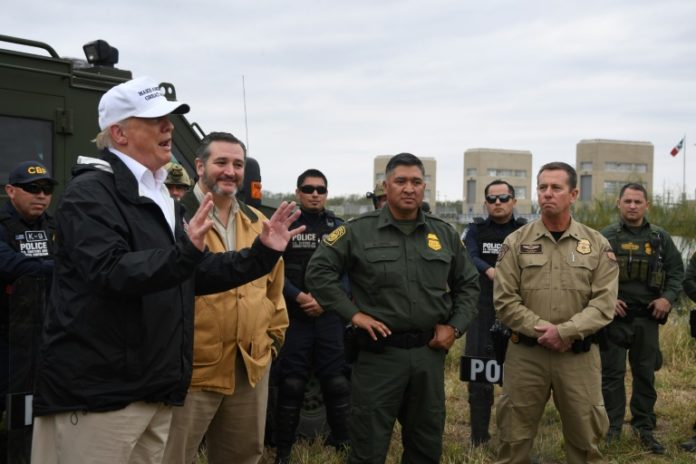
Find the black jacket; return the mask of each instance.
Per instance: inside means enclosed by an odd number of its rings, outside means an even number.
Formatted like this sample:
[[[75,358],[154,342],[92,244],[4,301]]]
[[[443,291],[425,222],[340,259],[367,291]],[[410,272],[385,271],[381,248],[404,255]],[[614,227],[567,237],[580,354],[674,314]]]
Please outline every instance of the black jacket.
[[[253,280],[269,272],[281,254],[265,247],[257,240],[251,249],[217,254],[198,251],[185,234],[181,213],[177,203],[174,237],[160,208],[150,199],[139,196],[137,181],[128,168],[112,153],[105,151],[101,159],[107,163],[75,166],[73,179],[68,186],[58,206],[56,216],[58,246],[51,299],[44,327],[34,402],[34,414],[41,415],[77,410],[104,411],[120,409],[135,401],[161,402],[172,405],[182,405],[191,376],[194,295],[220,292]]]

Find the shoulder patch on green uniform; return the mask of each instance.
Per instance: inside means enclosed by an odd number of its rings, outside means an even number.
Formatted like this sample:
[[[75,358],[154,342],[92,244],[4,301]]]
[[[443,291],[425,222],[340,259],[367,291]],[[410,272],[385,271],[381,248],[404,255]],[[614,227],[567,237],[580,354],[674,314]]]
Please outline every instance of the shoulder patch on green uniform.
[[[323,243],[328,246],[332,246],[335,243],[342,237],[346,234],[346,229],[344,225],[341,225],[329,234],[323,238]]]
[[[586,254],[590,254],[592,250],[591,249],[591,244],[589,240],[587,239],[580,239],[577,244],[576,249],[577,252],[584,255]]]
[[[506,254],[509,249],[509,246],[505,243],[501,245],[501,246],[498,253],[497,262],[500,262]]]

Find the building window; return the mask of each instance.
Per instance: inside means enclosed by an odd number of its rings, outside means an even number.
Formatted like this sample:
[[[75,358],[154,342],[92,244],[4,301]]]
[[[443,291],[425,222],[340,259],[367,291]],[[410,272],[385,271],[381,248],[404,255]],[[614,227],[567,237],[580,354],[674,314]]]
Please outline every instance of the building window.
[[[11,170],[19,163],[26,160],[38,160],[48,168],[51,173],[55,175],[53,168],[53,127],[51,122],[43,120],[0,116],[0,147],[2,147],[2,156],[0,160],[0,182],[4,184]]]
[[[592,171],[592,162],[581,162],[580,165],[580,171]]]
[[[527,178],[527,170],[499,169],[495,168],[488,168],[488,177],[514,177]]]
[[[477,184],[476,180],[470,180],[468,181],[467,182],[467,187],[466,202],[470,204],[476,202],[476,188]]]
[[[581,175],[580,178],[580,201],[586,202],[591,201],[592,197],[592,175]]]
[[[515,192],[515,196],[517,199],[521,199],[523,200],[527,199],[527,190],[526,186],[514,186]]]
[[[475,177],[477,174],[477,169],[475,168],[470,168],[466,170],[466,176],[469,177]]]
[[[624,181],[604,181],[604,192],[608,194],[618,194],[622,186],[626,184],[626,182]]]
[[[647,173],[648,166],[644,163],[636,163],[614,162],[605,162],[605,170],[611,172],[628,172]]]

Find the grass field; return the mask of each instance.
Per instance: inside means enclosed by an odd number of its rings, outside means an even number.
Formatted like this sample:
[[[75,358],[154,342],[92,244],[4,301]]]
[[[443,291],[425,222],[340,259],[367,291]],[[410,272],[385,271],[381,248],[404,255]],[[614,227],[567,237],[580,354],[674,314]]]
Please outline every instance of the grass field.
[[[664,366],[656,374],[656,383],[658,394],[656,409],[658,420],[656,436],[668,448],[665,456],[655,456],[645,452],[641,449],[637,438],[632,435],[628,422],[624,427],[623,439],[616,446],[602,448],[609,463],[696,463],[696,454],[682,451],[677,445],[692,435],[691,427],[696,419],[696,341],[688,335],[688,318],[683,310],[681,315],[673,311],[669,321],[661,330],[661,347],[664,358]],[[495,459],[497,433],[494,420],[491,425],[492,441],[487,447],[471,449],[469,445],[469,416],[466,384],[459,380],[459,358],[463,349],[463,340],[459,340],[448,356],[446,370],[447,421],[444,436],[444,451],[441,462],[445,464],[472,463],[476,464],[493,463]],[[562,436],[558,414],[550,401],[546,408],[535,444],[534,453],[544,463],[565,463],[562,447]],[[293,462],[300,464],[336,464],[345,462],[345,457],[321,445],[320,440],[312,442],[299,442],[293,449]],[[397,424],[394,433],[387,463],[399,464],[401,451],[400,437]],[[274,449],[267,449],[261,462],[265,464],[273,463]],[[630,369],[626,386],[630,393]],[[198,463],[204,464],[206,459],[202,456]],[[630,412],[625,419],[630,421]],[[496,396],[501,392],[497,389]]]

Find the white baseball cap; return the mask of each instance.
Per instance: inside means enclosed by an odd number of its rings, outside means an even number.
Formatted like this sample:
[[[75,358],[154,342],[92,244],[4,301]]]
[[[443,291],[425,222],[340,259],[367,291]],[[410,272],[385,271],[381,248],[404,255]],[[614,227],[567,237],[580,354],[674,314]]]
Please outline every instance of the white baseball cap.
[[[170,114],[186,114],[190,109],[188,104],[167,100],[164,91],[156,81],[146,76],[143,76],[118,85],[112,88],[103,95],[98,106],[99,124],[101,130],[130,117],[155,118]]]

